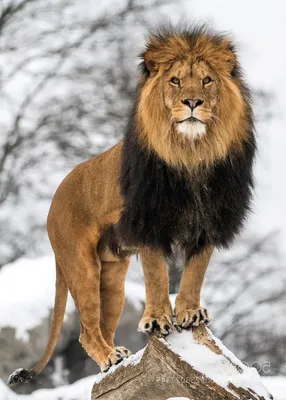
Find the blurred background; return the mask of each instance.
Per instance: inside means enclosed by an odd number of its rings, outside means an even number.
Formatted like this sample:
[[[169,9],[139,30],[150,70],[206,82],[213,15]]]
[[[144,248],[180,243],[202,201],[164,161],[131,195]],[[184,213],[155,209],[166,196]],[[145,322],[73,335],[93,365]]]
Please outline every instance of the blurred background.
[[[15,388],[17,395],[3,384],[15,368],[33,366],[39,359],[46,344],[54,293],[54,260],[45,229],[47,215],[52,196],[64,176],[76,165],[115,144],[123,135],[136,85],[138,58],[149,29],[161,23],[204,22],[221,31],[228,31],[236,43],[240,60],[253,93],[259,152],[256,162],[255,173],[257,183],[252,216],[231,250],[216,253],[209,268],[203,290],[204,303],[214,316],[213,331],[245,363],[258,369],[266,384],[279,400],[286,400],[286,243],[286,186],[285,182],[286,114],[286,4],[281,0],[274,0],[270,3],[257,0],[235,2],[219,0],[194,1],[190,0],[34,0],[1,0],[0,6],[0,284],[0,400],[28,399],[77,400],[88,399],[94,377],[84,378],[98,372],[96,365],[85,353],[78,342],[79,324],[74,305],[70,298],[60,340],[53,358],[44,372],[35,382]],[[126,284],[126,303],[116,338],[117,342],[135,351],[145,346],[146,338],[136,330],[143,311],[145,295],[140,261],[133,258]],[[170,292],[176,294],[181,273],[181,265],[170,265]],[[67,386],[83,378],[78,384]]]

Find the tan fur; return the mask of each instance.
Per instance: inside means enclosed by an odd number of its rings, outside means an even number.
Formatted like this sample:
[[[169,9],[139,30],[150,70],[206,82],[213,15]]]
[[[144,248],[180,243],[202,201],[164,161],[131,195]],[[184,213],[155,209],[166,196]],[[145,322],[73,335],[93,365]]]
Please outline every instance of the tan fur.
[[[204,278],[204,276],[214,249],[211,247],[206,250],[206,251],[199,255],[194,257],[191,261],[186,264],[183,273],[180,286],[179,292],[176,298],[176,302],[175,306],[177,322],[180,326],[183,324],[184,318],[189,320],[189,324],[192,320],[192,316],[200,307],[200,294]]]
[[[247,140],[247,120],[243,118],[249,104],[242,97],[238,79],[230,79],[230,70],[237,61],[233,52],[228,49],[230,43],[225,39],[217,46],[206,36],[202,35],[194,47],[189,46],[184,38],[179,36],[171,39],[165,43],[151,39],[149,46],[152,50],[144,52],[144,60],[153,60],[151,74],[147,81],[142,80],[142,89],[139,101],[137,118],[142,144],[155,151],[169,164],[193,169],[201,165],[211,165],[214,161],[224,159],[231,147],[240,148],[242,140]],[[208,134],[196,142],[177,133],[176,121],[188,117],[190,109],[180,101],[187,96],[191,98],[201,98],[208,101],[209,107],[202,106],[197,110],[199,119],[207,124]],[[201,80],[211,72],[209,65],[215,70],[215,86],[224,95],[220,97],[220,101],[216,102],[217,95],[211,92],[210,96],[201,88]],[[170,79],[173,76],[183,79],[183,85],[174,101],[174,91],[170,93]],[[190,166],[190,153],[192,157],[192,161]]]
[[[169,329],[172,327],[172,308],[169,297],[169,283],[168,274],[164,257],[162,252],[153,250],[144,247],[140,252],[143,266],[144,275],[146,286],[146,304],[144,313],[139,325],[139,330],[143,331],[152,331],[154,320],[159,325],[162,333],[167,334]],[[166,330],[163,326],[167,326],[170,327]]]
[[[114,334],[124,304],[124,284],[129,262],[129,258],[121,259],[111,252],[101,238],[105,228],[119,220],[124,206],[120,192],[119,181],[123,140],[104,153],[79,165],[66,177],[55,194],[48,218],[48,233],[56,257],[57,275],[57,291],[54,317],[48,346],[43,358],[33,371],[38,374],[47,363],[55,346],[63,316],[68,288],[72,295],[79,313],[81,329],[80,340],[87,353],[104,369],[120,360],[126,353],[124,349],[114,347]],[[142,145],[154,151],[169,164],[179,168],[195,170],[199,165],[207,165],[224,158],[231,147],[240,148],[241,141],[246,139],[244,114],[247,110],[247,105],[241,93],[238,81],[230,77],[230,72],[237,61],[234,54],[229,49],[229,43],[225,40],[215,44],[203,33],[192,48],[180,34],[163,43],[156,37],[152,38],[144,55],[144,59],[151,76],[141,78],[140,93],[136,116],[137,130]],[[172,328],[172,312],[168,290],[168,276],[163,255],[159,250],[141,248],[141,252],[146,285],[146,309],[139,326],[141,330],[148,332],[156,326],[165,334]],[[195,257],[185,268],[176,305],[177,321],[183,324],[184,317],[190,320],[200,312],[205,313],[200,307],[200,292],[205,272],[213,249],[208,249],[205,253]],[[197,117],[207,125],[207,134],[196,141],[178,134],[177,122],[189,116],[190,111],[181,101],[182,97],[203,98],[205,103],[195,110]],[[209,64],[215,72],[215,82],[211,88],[202,88],[201,79],[211,72]],[[177,76],[183,81],[179,93],[170,83],[171,76]],[[218,92],[223,93],[218,102]]]

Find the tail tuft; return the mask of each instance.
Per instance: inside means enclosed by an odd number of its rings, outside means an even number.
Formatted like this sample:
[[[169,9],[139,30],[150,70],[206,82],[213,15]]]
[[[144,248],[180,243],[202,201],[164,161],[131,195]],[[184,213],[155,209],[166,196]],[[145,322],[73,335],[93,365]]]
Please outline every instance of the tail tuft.
[[[30,370],[26,370],[26,369],[21,368],[16,370],[10,375],[10,376],[7,383],[10,385],[12,384],[19,383],[27,383],[31,381],[34,377],[35,376]]]

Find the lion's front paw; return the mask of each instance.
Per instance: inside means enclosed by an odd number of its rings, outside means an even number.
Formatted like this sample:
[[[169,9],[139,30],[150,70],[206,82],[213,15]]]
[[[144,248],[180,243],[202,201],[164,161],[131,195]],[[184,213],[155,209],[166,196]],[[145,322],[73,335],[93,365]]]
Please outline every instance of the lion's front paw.
[[[181,311],[176,313],[176,317],[177,323],[180,327],[185,328],[191,327],[198,326],[203,323],[207,325],[208,325],[212,318],[211,314],[204,308],[200,307],[196,309],[189,309]]]
[[[108,356],[105,362],[100,364],[101,373],[102,372],[107,372],[113,364],[114,365],[119,364],[122,360],[132,354],[131,353],[128,349],[127,349],[124,347],[115,347]]]
[[[169,334],[174,328],[172,317],[172,316],[166,313],[156,317],[152,314],[150,315],[146,314],[144,315],[139,323],[139,327],[138,330],[145,333],[151,333],[155,331],[159,332],[163,335],[165,336]]]

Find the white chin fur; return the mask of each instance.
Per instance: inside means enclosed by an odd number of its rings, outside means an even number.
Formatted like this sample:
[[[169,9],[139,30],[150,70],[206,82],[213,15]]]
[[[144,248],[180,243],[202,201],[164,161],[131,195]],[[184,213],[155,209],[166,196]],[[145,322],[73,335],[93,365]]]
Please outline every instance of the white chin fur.
[[[203,123],[199,121],[195,122],[191,122],[187,121],[178,124],[178,129],[179,133],[183,134],[188,137],[190,137],[194,139],[199,138],[205,135],[206,133],[206,125]]]

